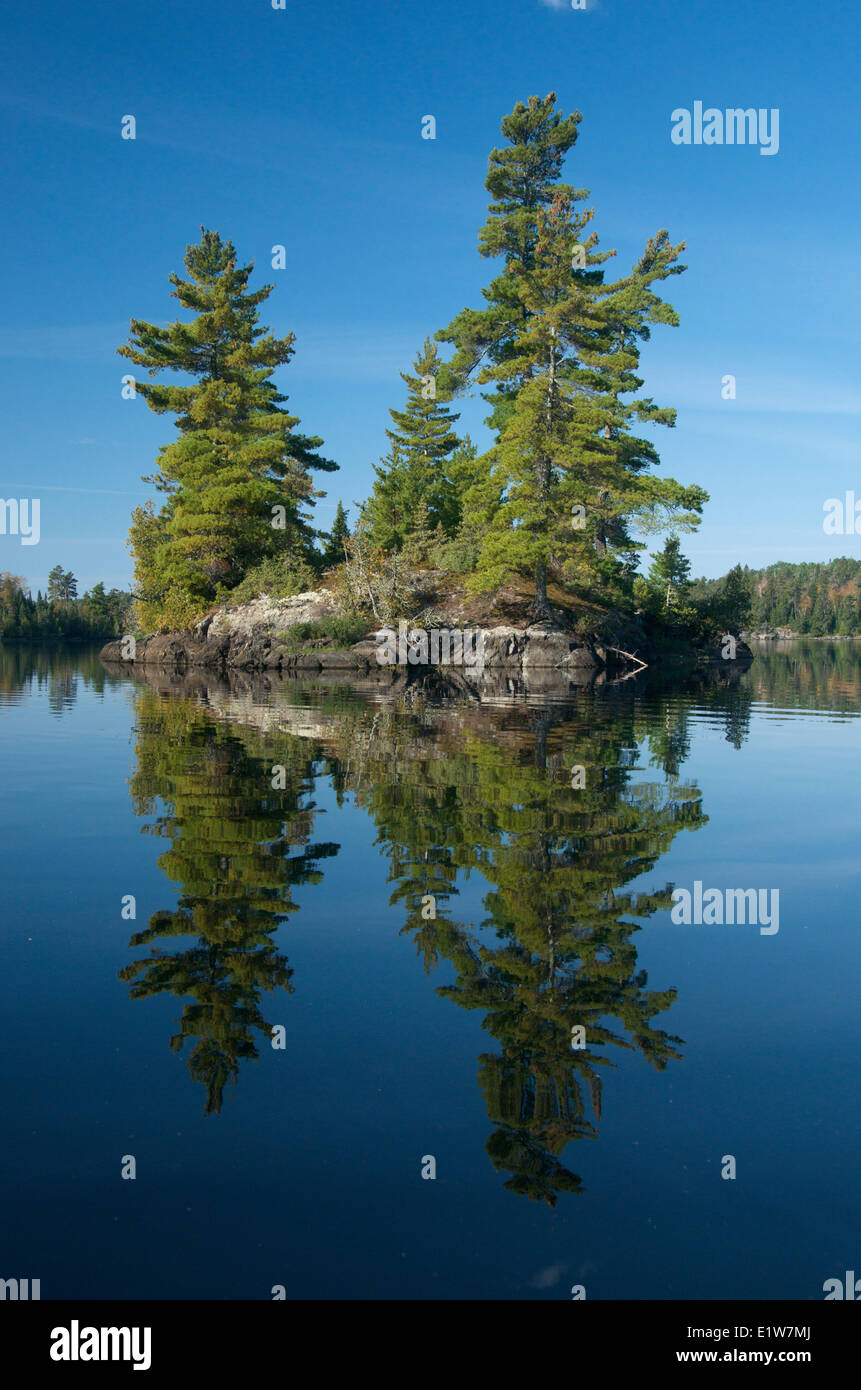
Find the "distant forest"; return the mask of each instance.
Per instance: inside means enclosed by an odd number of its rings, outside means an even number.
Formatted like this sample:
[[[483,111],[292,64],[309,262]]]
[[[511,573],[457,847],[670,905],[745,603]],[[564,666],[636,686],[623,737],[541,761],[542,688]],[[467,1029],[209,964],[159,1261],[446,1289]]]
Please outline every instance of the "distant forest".
[[[785,627],[808,637],[861,635],[861,561],[843,557],[828,562],[778,563],[760,570],[738,565],[728,575],[714,580],[696,579],[680,586],[689,606],[731,627],[744,624],[752,630]],[[76,577],[57,566],[50,575],[48,592],[32,598],[21,578],[0,570],[0,639],[95,641],[121,636],[135,627],[132,593],[106,588],[101,582],[78,598]],[[664,557],[661,553],[652,568],[658,568]],[[734,586],[740,593],[730,594]]]
[[[107,591],[101,581],[79,598],[75,576],[58,565],[51,571],[47,594],[38,591],[35,600],[30,594],[23,579],[8,572],[0,572],[0,640],[37,640],[96,641],[123,635],[128,629],[133,601],[131,594],[115,589]]]
[[[842,557],[827,562],[777,563],[763,569],[741,568],[751,595],[751,608],[748,623],[751,629],[785,627],[804,635],[817,636],[861,634],[861,560]],[[697,579],[692,583],[690,597],[695,602],[706,602],[720,592],[726,581]]]

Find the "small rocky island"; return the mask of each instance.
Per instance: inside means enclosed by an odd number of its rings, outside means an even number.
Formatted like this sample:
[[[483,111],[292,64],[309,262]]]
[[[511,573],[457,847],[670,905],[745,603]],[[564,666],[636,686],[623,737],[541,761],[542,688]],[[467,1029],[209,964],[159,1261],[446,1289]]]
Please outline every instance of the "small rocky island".
[[[308,676],[329,672],[352,673],[387,683],[429,675],[448,684],[494,685],[498,678],[516,678],[532,687],[568,681],[579,686],[598,678],[625,679],[668,661],[693,665],[724,661],[720,641],[693,645],[688,641],[682,651],[658,647],[652,642],[642,617],[595,611],[591,625],[582,613],[575,624],[570,611],[560,607],[548,621],[533,621],[518,593],[499,593],[492,602],[477,602],[457,593],[439,599],[418,618],[390,623],[369,619],[355,640],[346,643],[338,637],[337,607],[331,592],[322,587],[282,599],[264,596],[240,605],[220,607],[203,618],[190,633],[170,632],[109,642],[100,653],[105,664],[156,669],[181,675],[196,669],[225,674],[231,671],[293,673]],[[453,659],[427,666],[413,640],[432,629],[472,636],[460,661],[456,644]],[[385,659],[384,633],[394,637],[398,628],[402,639],[396,661]],[[750,661],[751,650],[740,640],[736,643],[735,662]]]

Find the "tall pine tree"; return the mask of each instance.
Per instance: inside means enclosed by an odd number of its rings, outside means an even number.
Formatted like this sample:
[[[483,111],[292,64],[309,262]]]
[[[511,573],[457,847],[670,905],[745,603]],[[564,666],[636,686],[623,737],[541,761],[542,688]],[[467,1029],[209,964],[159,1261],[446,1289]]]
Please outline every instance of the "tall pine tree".
[[[259,306],[271,294],[272,285],[248,289],[253,264],[238,266],[233,244],[202,228],[201,241],[185,250],[186,279],[171,273],[172,296],[196,316],[189,322],[176,321],[164,328],[133,318],[129,341],[117,351],[155,377],[168,370],[193,377],[191,386],[139,381],[135,388],[157,414],[174,413],[180,438],[160,451],[157,473],[149,479],[167,498],[158,513],[152,506],[135,510],[130,540],[136,563],[136,587],[145,624],[182,625],[192,621],[222,589],[232,589],[252,567],[281,550],[301,557],[312,552],[313,535],[308,516],[316,494],[310,475],[311,469],[333,470],[338,466],[318,455],[323,440],[294,432],[299,420],[284,408],[285,399],[270,379],[275,368],[291,360],[294,334],[278,340],[259,320]]]
[[[518,105],[501,123],[510,148],[492,151],[486,185],[493,198],[478,244],[481,255],[505,260],[503,270],[484,292],[488,308],[464,311],[437,337],[454,345],[454,357],[441,374],[443,387],[462,390],[471,380],[492,385],[488,424],[498,432],[479,491],[481,505],[490,510],[475,582],[482,587],[495,587],[511,569],[532,570],[536,580],[535,614],[548,617],[547,573],[585,585],[608,576],[607,549],[619,554],[630,572],[638,545],[628,533],[627,518],[654,518],[660,507],[694,516],[706,498],[702,491],[639,476],[659,459],[653,445],[631,434],[632,420],[672,424],[675,415],[646,398],[625,399],[644,384],[636,374],[640,342],[648,337],[651,322],[676,323],[676,313],[655,294],[652,283],[684,268],[675,264],[682,247],[673,247],[664,231],[651,240],[629,276],[607,286],[602,264],[616,253],[599,249],[591,209],[582,208],[587,193],[560,181],[562,161],[576,141],[580,115],[561,116],[553,94]]]

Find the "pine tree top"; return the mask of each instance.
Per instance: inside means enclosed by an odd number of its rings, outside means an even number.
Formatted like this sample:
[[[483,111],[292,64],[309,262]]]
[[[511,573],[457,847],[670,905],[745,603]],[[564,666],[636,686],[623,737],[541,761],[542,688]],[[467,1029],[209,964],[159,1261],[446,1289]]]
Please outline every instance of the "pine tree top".
[[[440,368],[438,349],[430,338],[426,339],[414,362],[414,375],[405,371],[399,374],[408,388],[406,405],[403,410],[390,409],[389,413],[397,429],[385,431],[396,449],[404,452],[408,459],[414,457],[430,466],[446,457],[457,447],[460,439],[450,426],[459,418],[459,414],[450,410],[437,393],[437,380]]]

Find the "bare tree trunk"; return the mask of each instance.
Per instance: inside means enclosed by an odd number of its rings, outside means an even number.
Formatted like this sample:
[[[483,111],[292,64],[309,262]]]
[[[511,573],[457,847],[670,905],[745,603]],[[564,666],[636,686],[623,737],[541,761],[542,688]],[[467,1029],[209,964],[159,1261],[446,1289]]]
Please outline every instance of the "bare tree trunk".
[[[547,596],[547,564],[542,560],[536,563],[536,572],[535,576],[536,590],[535,598],[531,607],[534,615],[539,621],[552,618],[552,613]]]
[[[606,554],[607,548],[607,540],[606,523],[603,517],[599,515],[596,519],[595,528],[595,549],[598,555],[602,556]],[[610,495],[606,490],[602,490],[598,496],[598,500],[599,506],[606,501]]]

